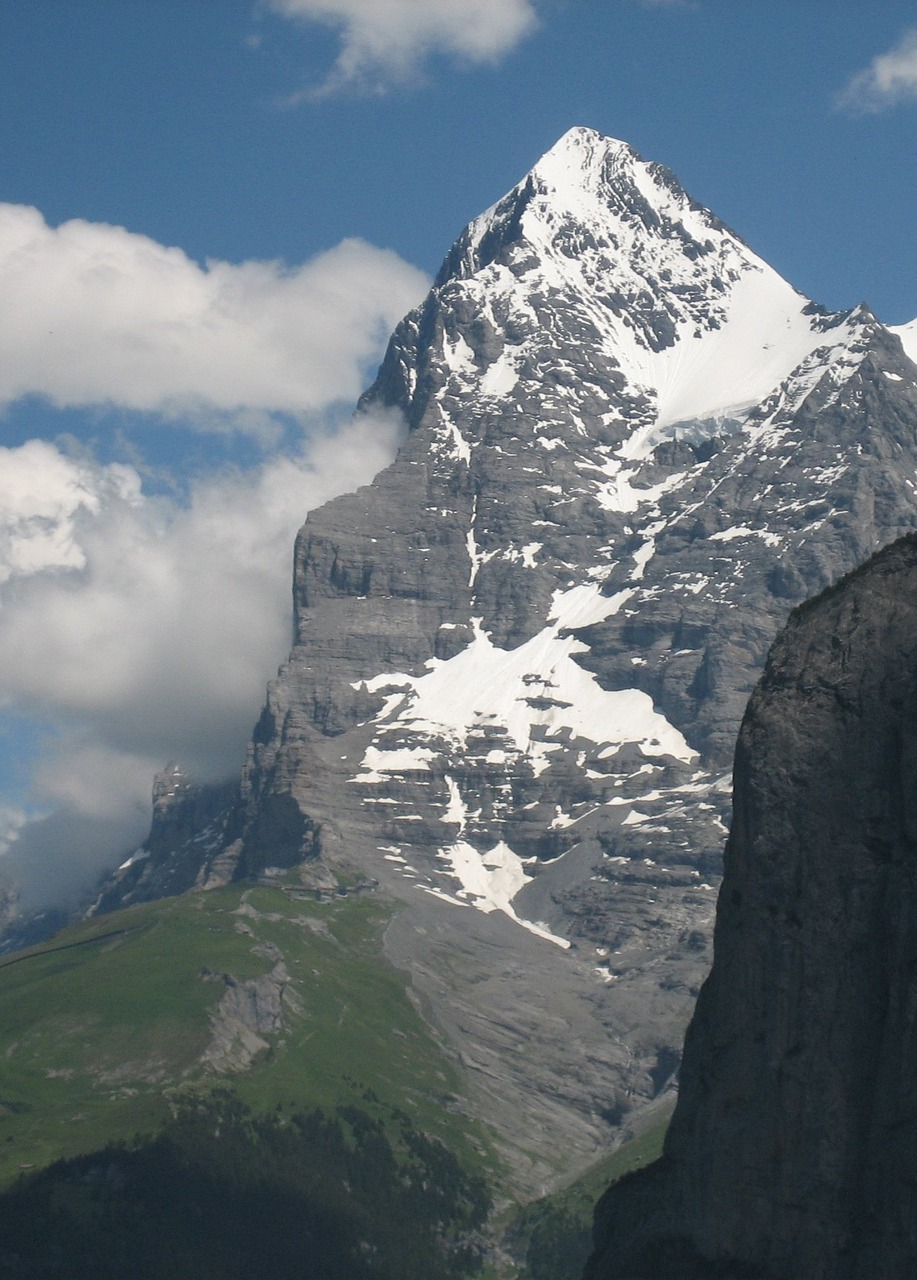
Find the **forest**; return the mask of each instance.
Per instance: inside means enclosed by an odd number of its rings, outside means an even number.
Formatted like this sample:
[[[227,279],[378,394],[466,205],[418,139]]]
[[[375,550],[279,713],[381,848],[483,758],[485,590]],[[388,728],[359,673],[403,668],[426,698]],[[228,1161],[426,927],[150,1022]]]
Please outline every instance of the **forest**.
[[[25,1174],[0,1199],[0,1272],[9,1280],[249,1280],[456,1280],[479,1273],[484,1252],[478,1234],[491,1205],[483,1180],[465,1172],[442,1143],[417,1130],[403,1111],[379,1107],[369,1090],[366,1110],[352,1106],[304,1111],[280,1105],[270,1114],[255,1115],[228,1088],[185,1099],[160,1133],[54,1164],[33,1175]]]

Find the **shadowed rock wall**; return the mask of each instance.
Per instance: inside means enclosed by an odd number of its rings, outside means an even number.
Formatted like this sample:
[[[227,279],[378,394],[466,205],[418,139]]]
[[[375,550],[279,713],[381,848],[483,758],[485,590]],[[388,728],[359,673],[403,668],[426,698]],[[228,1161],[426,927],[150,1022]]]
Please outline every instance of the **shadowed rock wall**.
[[[748,1275],[783,1280],[895,1280],[917,1274],[917,539],[909,535],[793,615],[776,642],[743,723],[736,752],[734,817],[717,915],[714,965],[686,1039],[681,1093],[662,1163],[606,1194],[596,1216],[596,1252],[587,1271],[589,1280]]]

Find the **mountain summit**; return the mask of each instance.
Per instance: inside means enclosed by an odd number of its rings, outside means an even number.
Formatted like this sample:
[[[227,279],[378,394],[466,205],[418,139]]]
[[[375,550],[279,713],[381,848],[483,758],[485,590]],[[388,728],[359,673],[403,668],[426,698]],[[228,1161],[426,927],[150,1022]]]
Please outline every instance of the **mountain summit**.
[[[808,302],[682,190],[670,172],[588,129],[572,129],[515,188],[461,234],[423,304],[400,322],[362,407],[402,413],[410,429],[396,461],[369,486],[311,513],[296,540],[294,579],[295,643],[270,689],[232,805],[217,814],[185,787],[169,806],[170,839],[160,834],[107,885],[98,909],[243,876],[293,881],[315,894],[363,885],[403,904],[384,937],[387,956],[410,971],[423,1010],[464,1064],[476,1113],[500,1130],[520,1181],[538,1186],[555,1175],[558,1149],[574,1167],[617,1138],[625,1115],[669,1089],[692,1004],[707,965],[736,731],[769,645],[792,605],[830,584],[880,546],[917,525],[917,372],[896,337],[863,307],[833,315]],[[182,802],[208,819],[180,825]]]
[[[615,407],[623,427],[645,429],[633,446],[650,447],[683,422],[715,418],[750,409],[823,342],[824,317],[710,213],[688,197],[669,170],[642,160],[630,146],[579,127],[569,132],[502,201],[473,222],[455,245],[436,281],[439,290],[463,281],[466,296],[489,295],[491,320],[501,333],[512,315],[509,340],[480,389],[486,394],[504,395],[522,373],[559,354],[552,345],[560,336],[569,344],[571,318],[594,355],[597,374],[608,361],[624,378]],[[448,365],[456,376],[465,372],[459,348]]]

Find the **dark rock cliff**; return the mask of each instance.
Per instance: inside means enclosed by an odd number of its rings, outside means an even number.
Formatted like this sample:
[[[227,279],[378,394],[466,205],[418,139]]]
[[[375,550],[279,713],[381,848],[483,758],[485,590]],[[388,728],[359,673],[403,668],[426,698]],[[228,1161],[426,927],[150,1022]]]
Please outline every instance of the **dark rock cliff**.
[[[687,1280],[692,1276],[757,1276],[771,1280],[896,1280],[917,1274],[917,539],[911,534],[793,614],[774,646],[742,725],[735,760],[734,817],[717,914],[714,963],[686,1039],[680,1097],[662,1161],[606,1194],[597,1211],[595,1252],[587,1280]]]
[[[178,765],[171,761],[154,779],[152,791],[152,819],[150,832],[143,846],[132,854],[113,875],[104,880],[90,914],[102,914],[130,902],[149,901],[195,888],[202,861],[223,845],[228,814],[237,796],[237,782],[201,784],[191,777]]]

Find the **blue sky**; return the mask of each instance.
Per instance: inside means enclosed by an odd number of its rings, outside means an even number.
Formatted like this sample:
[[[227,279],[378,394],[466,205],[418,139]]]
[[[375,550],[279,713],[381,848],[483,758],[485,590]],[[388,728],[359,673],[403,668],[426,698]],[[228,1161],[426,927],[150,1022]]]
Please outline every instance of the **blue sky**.
[[[419,298],[462,225],[505,192],[570,125],[591,125],[661,162],[801,291],[835,310],[866,301],[890,324],[917,317],[917,17],[912,0],[683,0],[18,0],[7,0],[0,15],[0,841],[0,866],[36,901],[51,881],[63,894],[143,836],[152,770],[175,757],[209,777],[235,767],[270,676],[287,649],[290,546],[308,507],[367,479],[393,455],[398,422],[349,423],[350,406],[371,377],[393,323]]]
[[[907,100],[880,112],[839,111],[834,102],[854,75],[895,45],[917,18],[911,0],[768,0],[702,0],[677,5],[628,0],[531,0],[540,23],[491,62],[472,66],[445,48],[415,65],[416,76],[393,86],[383,66],[336,93],[283,110],[279,103],[326,80],[341,45],[333,24],[294,20],[245,0],[7,0],[2,18],[0,167],[3,200],[36,205],[53,225],[73,217],[118,224],[182,248],[195,259],[281,258],[293,264],[356,234],[432,272],[462,225],[523,173],[574,122],[626,139],[646,155],[670,165],[696,198],[713,208],[799,288],[836,308],[867,298],[890,323],[913,319],[914,238],[909,232],[914,201],[914,109]],[[361,6],[305,1],[303,11]],[[389,0],[363,0],[366,8],[396,8]]]

